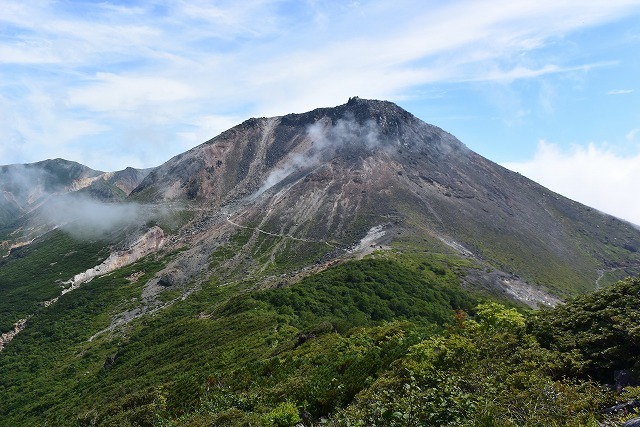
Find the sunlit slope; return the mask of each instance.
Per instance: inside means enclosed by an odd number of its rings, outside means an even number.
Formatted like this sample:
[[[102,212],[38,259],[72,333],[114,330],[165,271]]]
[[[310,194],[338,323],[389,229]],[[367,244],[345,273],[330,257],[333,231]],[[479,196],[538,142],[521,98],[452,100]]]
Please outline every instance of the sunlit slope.
[[[598,277],[603,285],[639,270],[640,231],[633,226],[561,196],[472,152],[452,135],[421,121],[392,103],[354,98],[344,105],[280,117],[251,119],[156,168],[129,196],[135,200],[167,203],[186,202],[198,207],[202,223],[209,229],[230,219],[236,224],[298,239],[289,242],[293,252],[306,246],[306,242],[326,242],[342,249],[355,243],[374,226],[384,226],[391,242],[426,242],[440,251],[443,247],[488,263],[493,267],[518,276],[533,285],[543,286],[562,296],[595,288]]]

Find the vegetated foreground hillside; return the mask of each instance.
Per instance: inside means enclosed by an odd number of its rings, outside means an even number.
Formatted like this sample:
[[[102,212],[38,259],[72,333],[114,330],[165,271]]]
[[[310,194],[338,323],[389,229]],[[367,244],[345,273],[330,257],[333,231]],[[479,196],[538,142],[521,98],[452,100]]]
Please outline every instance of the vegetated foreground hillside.
[[[449,134],[423,122],[391,103],[353,98],[345,105],[275,118],[252,119],[150,171],[122,170],[118,178],[58,160],[43,164],[56,166],[61,184],[53,191],[43,183],[41,203],[23,194],[16,220],[2,223],[3,257],[0,261],[0,402],[0,425],[187,425],[309,425],[327,421],[335,425],[543,425],[590,426],[606,417],[600,410],[636,393],[632,387],[623,396],[604,389],[618,369],[636,369],[637,280],[629,280],[562,307],[531,316],[524,308],[556,305],[564,297],[614,284],[615,279],[639,272],[640,231],[629,224],[568,200],[475,154]],[[62,216],[52,214],[52,207],[66,207]],[[19,190],[5,191],[7,201]]]
[[[603,415],[602,410],[620,401],[640,397],[638,388],[628,387],[622,396],[602,384],[612,383],[614,370],[638,368],[637,326],[640,281],[631,279],[554,309],[525,315],[460,289],[455,271],[461,266],[455,259],[427,254],[404,255],[388,252],[340,264],[288,287],[251,291],[251,282],[221,284],[213,277],[191,296],[117,330],[108,330],[110,314],[136,302],[144,286],[144,277],[161,269],[169,260],[151,256],[108,277],[96,279],[61,297],[53,310],[43,310],[0,355],[0,395],[3,401],[0,418],[5,425],[201,426],[220,425],[292,426],[296,424],[362,425],[495,426],[593,426],[597,420],[622,418],[622,414]],[[169,290],[163,299],[169,301],[176,295]]]

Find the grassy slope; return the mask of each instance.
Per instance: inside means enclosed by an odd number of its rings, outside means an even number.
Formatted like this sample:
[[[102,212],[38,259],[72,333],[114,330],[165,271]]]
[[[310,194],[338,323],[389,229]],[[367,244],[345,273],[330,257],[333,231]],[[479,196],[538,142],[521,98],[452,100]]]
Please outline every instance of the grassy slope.
[[[337,265],[288,287],[256,291],[254,279],[222,285],[215,275],[196,293],[155,314],[140,318],[113,333],[103,333],[89,343],[89,337],[108,326],[113,315],[136,306],[144,283],[170,259],[151,257],[87,284],[61,298],[53,307],[39,310],[25,330],[14,339],[0,355],[0,424],[21,426],[40,425],[93,425],[116,426],[284,425],[302,415],[311,419],[337,413],[336,426],[365,416],[389,426],[389,420],[375,402],[390,398],[390,405],[404,406],[406,396],[392,387],[421,387],[429,398],[433,385],[430,379],[407,376],[404,367],[424,364],[424,359],[416,358],[415,346],[443,336],[459,351],[457,340],[472,340],[471,353],[461,359],[474,362],[470,365],[448,365],[442,368],[452,388],[449,405],[477,405],[485,397],[469,398],[466,386],[475,393],[499,386],[506,404],[518,406],[538,397],[551,382],[579,402],[581,421],[598,414],[600,405],[608,399],[594,384],[581,388],[554,377],[553,372],[572,372],[562,366],[561,350],[533,348],[535,337],[515,331],[498,331],[498,336],[457,332],[453,341],[443,329],[457,307],[470,312],[482,296],[469,294],[458,286],[457,270],[470,264],[452,256],[415,250],[403,252],[392,250],[361,260]],[[269,237],[255,236],[251,230],[242,230],[210,256],[210,267],[219,268],[235,257],[262,262],[272,259],[267,274],[277,274],[297,265],[299,260],[285,262],[287,247]],[[42,263],[60,254],[67,237],[61,235],[28,249],[23,258],[11,258],[7,266],[32,259]],[[486,369],[495,377],[469,384],[452,375],[464,366],[470,378],[484,378]],[[140,282],[131,282],[126,278],[137,271],[146,273]],[[474,348],[501,352],[480,357]],[[227,274],[237,274],[244,267],[232,264]],[[502,374],[513,376],[513,383],[501,383]],[[473,411],[463,409],[461,417],[477,416]],[[275,246],[282,259],[270,258]],[[565,402],[558,412],[574,410]],[[529,393],[523,378],[536,387]],[[242,250],[255,242],[250,253]],[[526,363],[513,363],[513,357]]]
[[[61,408],[70,408],[76,405],[78,396],[71,391],[88,382],[95,386],[95,377],[87,377],[87,373],[103,363],[107,353],[116,342],[104,346],[102,341],[95,344],[86,342],[92,334],[108,326],[111,321],[111,314],[119,312],[132,304],[132,299],[139,297],[143,283],[131,283],[126,277],[136,271],[144,271],[146,275],[152,274],[164,264],[149,258],[145,261],[120,270],[112,275],[91,281],[80,288],[61,297],[57,303],[49,308],[43,309],[30,319],[28,327],[15,338],[0,354],[0,390],[3,402],[0,419],[10,412],[22,414],[7,425],[41,425],[48,413],[58,414]]]

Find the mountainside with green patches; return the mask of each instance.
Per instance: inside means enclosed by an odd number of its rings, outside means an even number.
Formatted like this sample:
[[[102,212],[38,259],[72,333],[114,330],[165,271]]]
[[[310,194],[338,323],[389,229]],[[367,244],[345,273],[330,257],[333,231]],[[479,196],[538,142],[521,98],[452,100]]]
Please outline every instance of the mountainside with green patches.
[[[104,173],[60,159],[0,168],[0,334],[0,425],[198,426],[203,425],[310,425],[326,421],[338,425],[558,425],[589,426],[603,418],[599,411],[618,397],[601,388],[615,369],[634,369],[635,358],[607,364],[587,350],[581,356],[571,351],[569,336],[590,326],[588,312],[573,331],[547,317],[523,316],[530,307],[553,307],[566,298],[613,285],[617,280],[640,272],[640,230],[632,225],[565,198],[472,152],[452,135],[423,122],[391,102],[352,98],[346,105],[279,117],[251,119],[153,169]],[[565,396],[538,406],[542,412],[516,413],[504,407],[540,403],[551,391]],[[596,350],[626,348],[617,341],[636,338],[618,334],[602,348],[585,338]],[[623,316],[630,309],[615,291],[612,317]],[[489,402],[493,392],[500,406]]]
[[[316,242],[319,246],[311,252],[321,254],[335,248],[332,258],[359,242],[374,227],[380,230],[380,243],[409,247],[417,245],[428,250],[464,256],[501,273],[512,281],[523,283],[563,296],[592,290],[599,276],[603,285],[637,272],[640,265],[640,231],[632,225],[565,198],[472,152],[450,134],[421,121],[392,103],[352,98],[348,103],[334,108],[321,108],[307,113],[271,118],[251,119],[153,170],[131,194],[131,199],[155,203],[183,203],[198,208],[197,216],[203,227],[237,231],[240,226],[255,230],[251,238],[258,240],[270,235],[289,236],[288,240],[269,251],[269,259],[274,259],[281,253],[300,254]],[[492,280],[499,292],[513,293],[504,280]]]

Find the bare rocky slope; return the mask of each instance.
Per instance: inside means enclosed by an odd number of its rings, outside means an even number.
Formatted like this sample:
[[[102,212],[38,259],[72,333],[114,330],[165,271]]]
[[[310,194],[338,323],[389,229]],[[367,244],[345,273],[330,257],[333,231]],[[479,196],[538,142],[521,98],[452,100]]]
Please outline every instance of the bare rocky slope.
[[[180,251],[161,272],[150,280],[143,296],[150,298],[169,287],[195,286],[213,274],[230,281],[253,277],[262,287],[286,284],[343,259],[381,249],[440,253],[464,259],[477,267],[459,271],[470,288],[484,289],[532,306],[557,303],[557,298],[583,292],[640,271],[640,231],[634,226],[563,197],[476,154],[447,132],[424,122],[391,102],[352,98],[345,105],[278,117],[251,119],[151,170],[127,169],[113,173],[97,172],[79,164],[58,159],[27,165],[3,166],[0,171],[4,225],[3,251],[26,244],[51,228],[37,226],[46,220],[42,214],[57,200],[74,207],[64,197],[78,197],[129,207],[111,216],[135,217],[138,227],[146,221],[151,228],[159,211],[175,220],[165,224],[165,252]],[[103,215],[107,205],[99,205],[94,216]],[[221,250],[232,254],[215,263]],[[127,244],[110,251],[127,250]],[[22,223],[7,220],[23,217]],[[87,227],[98,227],[89,220]]]
[[[473,283],[499,287],[500,292],[516,293],[505,283],[537,286],[561,296],[593,289],[601,271],[608,271],[611,280],[637,271],[640,264],[640,232],[632,225],[561,196],[474,153],[452,135],[423,122],[391,102],[352,98],[346,105],[279,117],[250,119],[153,170],[131,194],[131,199],[162,204],[186,204],[198,213],[188,229],[189,240],[211,249],[221,237],[243,227],[254,230],[253,243],[266,233],[288,237],[287,242],[269,248],[271,261],[280,255],[318,252],[318,261],[344,254],[374,227],[384,230],[377,243],[432,251],[449,252],[475,260],[487,270],[487,274],[473,273]],[[319,244],[312,251],[309,243]]]

